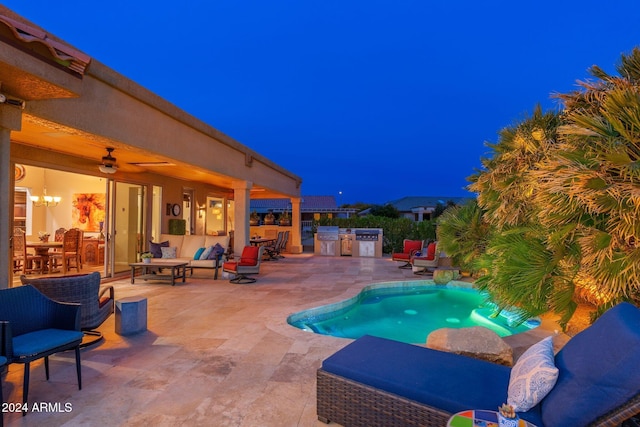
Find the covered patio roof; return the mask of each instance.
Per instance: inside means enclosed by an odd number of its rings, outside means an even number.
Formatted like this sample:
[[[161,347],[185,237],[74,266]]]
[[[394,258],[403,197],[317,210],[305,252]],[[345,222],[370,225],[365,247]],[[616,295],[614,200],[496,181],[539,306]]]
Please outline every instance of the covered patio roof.
[[[220,189],[232,189],[236,181],[252,182],[252,197],[299,197],[301,178],[207,124],[201,121],[40,28],[0,5],[0,93],[13,100],[24,101],[20,127],[11,131],[12,155],[15,160],[38,160],[35,149],[57,154],[65,161],[56,163],[97,174],[97,166],[109,147],[114,147],[120,173],[128,175],[146,172],[208,184]],[[17,107],[2,103],[4,108]]]

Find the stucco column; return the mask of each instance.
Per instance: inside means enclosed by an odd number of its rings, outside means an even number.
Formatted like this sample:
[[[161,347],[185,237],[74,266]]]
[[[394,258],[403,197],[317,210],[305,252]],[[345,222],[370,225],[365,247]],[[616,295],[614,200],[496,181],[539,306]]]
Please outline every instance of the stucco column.
[[[12,266],[13,260],[13,248],[10,239],[13,234],[11,228],[13,225],[14,173],[14,169],[10,156],[10,136],[11,130],[20,130],[21,126],[21,109],[7,104],[0,104],[0,277],[9,279],[0,281],[0,288],[7,288],[12,282],[13,270]]]
[[[233,249],[236,257],[239,257],[244,247],[249,244],[250,232],[249,224],[250,208],[250,191],[253,185],[253,183],[249,181],[235,181],[231,184],[234,191],[234,200],[235,204],[234,213],[234,245]]]
[[[301,198],[291,198],[292,210],[292,229],[290,238],[291,242],[289,247],[292,253],[302,253],[303,247],[301,241]]]

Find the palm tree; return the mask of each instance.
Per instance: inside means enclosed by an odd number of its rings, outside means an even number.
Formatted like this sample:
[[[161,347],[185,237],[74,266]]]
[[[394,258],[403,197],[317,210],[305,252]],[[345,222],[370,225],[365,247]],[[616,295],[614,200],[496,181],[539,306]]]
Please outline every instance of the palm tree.
[[[637,299],[640,288],[640,178],[640,50],[635,48],[629,56],[623,55],[617,70],[620,76],[610,76],[595,65],[590,71],[597,81],[582,83],[582,89],[560,97],[565,103],[564,125],[559,129],[559,144],[551,157],[542,162],[535,174],[540,183],[541,224],[549,229],[563,229],[565,243],[576,244],[580,247],[580,269],[576,279],[576,287],[596,303],[601,311],[622,300]]]
[[[447,209],[437,219],[438,246],[451,258],[453,263],[463,269],[477,275],[482,268],[477,264],[480,258],[486,251],[487,242],[489,238],[490,226],[484,219],[482,210],[474,200],[466,204],[454,206]]]

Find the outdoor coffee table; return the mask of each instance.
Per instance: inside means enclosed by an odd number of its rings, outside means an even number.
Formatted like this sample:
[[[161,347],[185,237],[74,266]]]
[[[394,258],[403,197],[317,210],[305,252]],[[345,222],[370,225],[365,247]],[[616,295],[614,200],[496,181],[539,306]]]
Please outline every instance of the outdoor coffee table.
[[[140,269],[141,271],[137,279],[166,281],[170,281],[172,286],[174,286],[176,278],[182,278],[182,282],[184,283],[186,279],[187,262],[152,262],[149,263],[139,262],[129,264],[131,268],[131,283],[135,284],[135,277],[136,269]],[[161,269],[170,270],[170,274],[161,274]]]

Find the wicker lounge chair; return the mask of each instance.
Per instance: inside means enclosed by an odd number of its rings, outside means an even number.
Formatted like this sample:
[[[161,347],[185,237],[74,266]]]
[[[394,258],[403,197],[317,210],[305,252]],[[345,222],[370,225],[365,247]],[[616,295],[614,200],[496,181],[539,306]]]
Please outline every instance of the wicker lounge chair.
[[[29,278],[23,275],[19,278],[23,284],[30,284],[48,297],[58,302],[77,303],[81,305],[81,314],[80,327],[87,336],[83,342],[82,347],[96,343],[103,338],[102,333],[96,330],[114,311],[115,300],[114,295],[114,287],[109,285],[101,287],[101,278],[98,272],[88,274],[54,277]]]
[[[365,336],[353,342],[324,361],[317,374],[317,413],[320,420],[326,422],[333,421],[346,427],[357,426],[445,426],[453,413],[469,409],[495,410],[506,401],[511,368],[476,359],[375,337]],[[568,426],[615,426],[640,413],[640,371],[637,367],[640,361],[640,309],[630,304],[623,302],[602,315],[594,324],[571,339],[555,357],[555,364],[559,371],[557,382],[541,402],[528,411],[519,413],[520,418],[541,426],[551,427]]]
[[[6,357],[9,363],[24,363],[23,398],[23,407],[28,408],[29,375],[31,362],[44,357],[45,372],[47,381],[49,377],[49,355],[68,350],[75,350],[76,367],[78,388],[82,389],[80,357],[80,345],[83,335],[80,329],[80,306],[76,304],[59,303],[48,298],[32,286],[19,286],[19,287],[0,290],[0,320],[1,330],[0,347],[2,351],[2,356]],[[23,409],[23,416],[27,414]]]
[[[403,242],[403,251],[396,253],[392,253],[392,261],[401,261],[405,263],[398,268],[412,268],[411,260],[414,255],[418,252],[422,250],[423,246],[423,240],[413,240],[405,239]]]

